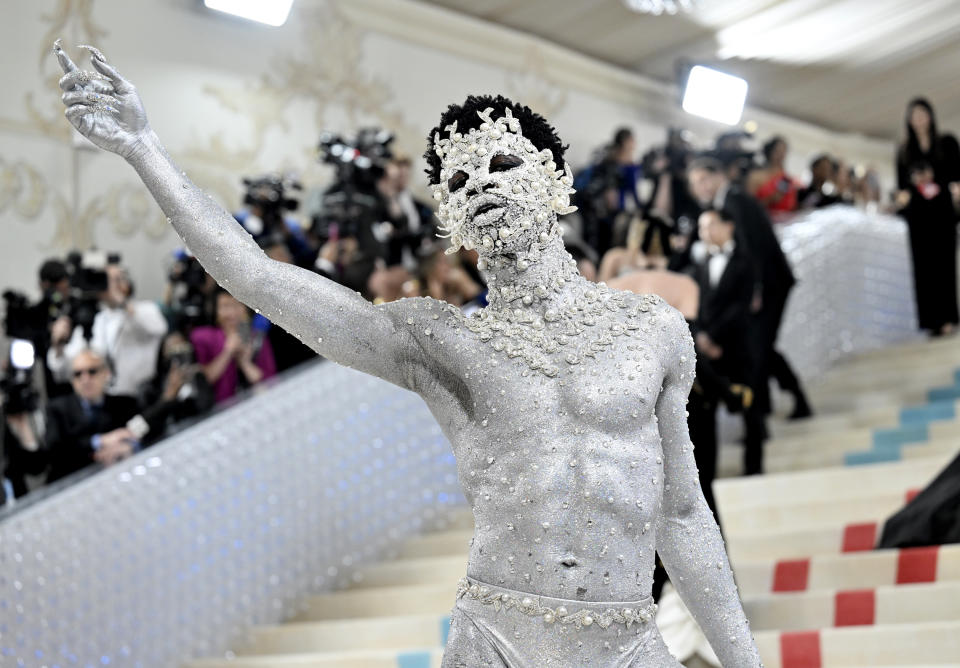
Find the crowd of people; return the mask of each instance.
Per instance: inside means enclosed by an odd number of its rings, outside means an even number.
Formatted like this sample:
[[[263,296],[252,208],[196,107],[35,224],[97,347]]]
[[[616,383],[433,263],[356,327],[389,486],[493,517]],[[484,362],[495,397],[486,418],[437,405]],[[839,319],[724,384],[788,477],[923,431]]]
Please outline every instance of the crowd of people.
[[[561,218],[566,245],[585,277],[634,292],[659,294],[687,317],[698,351],[697,378],[689,405],[689,420],[704,492],[712,508],[711,483],[716,471],[718,407],[743,416],[744,473],[761,473],[772,377],[794,400],[789,417],[799,419],[812,415],[801,384],[775,342],[794,279],[773,227],[797,211],[842,204],[902,212],[910,227],[921,327],[945,335],[957,322],[956,293],[942,294],[951,274],[956,288],[956,206],[960,199],[960,153],[955,139],[937,132],[932,106],[920,99],[908,107],[907,140],[898,154],[899,192],[886,203],[874,169],[848,167],[841,158],[824,153],[811,160],[809,182],[801,184],[785,167],[789,146],[784,137],[773,137],[757,152],[745,132],[725,133],[706,151],[694,151],[684,131],[671,129],[664,145],[640,155],[633,132],[624,127],[575,178],[577,212]],[[39,272],[42,300],[29,305],[23,297],[7,292],[6,333],[11,353],[4,359],[3,501],[85,469],[110,466],[160,439],[172,428],[315,356],[309,348],[232,297],[184,249],[174,256],[164,297],[157,301],[138,299],[121,258],[88,253],[46,261]],[[437,235],[433,209],[411,192],[412,160],[389,153],[389,138],[366,130],[354,145],[335,137],[324,140],[339,169],[335,183],[306,204],[307,216],[296,218],[298,183],[288,177],[273,176],[244,180],[248,191],[236,218],[270,257],[326,276],[379,303],[412,296],[431,296],[472,311],[486,306],[486,286],[474,250],[451,252]]]

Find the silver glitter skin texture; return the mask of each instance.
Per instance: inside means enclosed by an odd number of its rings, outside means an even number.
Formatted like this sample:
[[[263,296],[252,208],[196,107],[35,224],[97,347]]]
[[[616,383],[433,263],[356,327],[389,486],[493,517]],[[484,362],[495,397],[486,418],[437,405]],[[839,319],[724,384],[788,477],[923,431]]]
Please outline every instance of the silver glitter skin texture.
[[[490,290],[490,306],[469,318],[447,303],[422,297],[374,306],[355,293],[305,270],[269,260],[234,219],[179,171],[145,121],[138,95],[128,91],[111,103],[119,112],[73,110],[67,117],[93,142],[127,157],[189,248],[222,286],[328,358],[419,393],[452,445],[462,490],[474,513],[476,525],[466,575],[480,586],[550,598],[553,618],[531,616],[516,606],[493,606],[468,596],[457,597],[443,668],[485,666],[676,666],[652,624],[557,624],[558,607],[579,611],[646,601],[651,591],[655,549],[725,668],[761,664],[737,592],[720,534],[700,490],[684,412],[696,365],[693,344],[683,316],[658,298],[615,291],[582,278],[563,246],[556,215],[570,210],[571,177],[523,136],[519,121],[501,110],[484,110],[480,127],[463,133],[451,126],[434,146],[442,160],[442,177],[435,189],[442,224],[453,245],[477,249]],[[122,128],[125,117],[137,124],[142,116],[143,127]],[[113,79],[112,66],[94,66]]]

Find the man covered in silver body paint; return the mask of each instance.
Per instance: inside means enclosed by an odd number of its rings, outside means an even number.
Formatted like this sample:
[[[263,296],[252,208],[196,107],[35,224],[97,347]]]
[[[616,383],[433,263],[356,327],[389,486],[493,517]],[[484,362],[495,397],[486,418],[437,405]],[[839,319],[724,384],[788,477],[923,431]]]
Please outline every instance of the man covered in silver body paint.
[[[91,46],[93,73],[79,70],[57,43],[53,48],[65,72],[60,83],[68,120],[92,142],[123,157],[136,170],[180,236],[220,284],[328,358],[419,393],[431,410],[456,453],[459,479],[476,518],[467,571],[457,591],[443,667],[603,667],[676,666],[654,625],[651,592],[656,550],[724,667],[757,667],[760,663],[717,526],[700,490],[684,411],[696,364],[691,338],[682,315],[658,298],[612,290],[582,278],[563,245],[556,214],[568,211],[572,180],[559,139],[543,118],[505,98],[475,97],[449,109],[432,135],[428,161],[443,228],[455,247],[476,248],[490,288],[489,306],[469,318],[445,302],[420,297],[374,306],[350,290],[303,269],[270,260],[239,225],[173,163],[149,125],[136,89]]]

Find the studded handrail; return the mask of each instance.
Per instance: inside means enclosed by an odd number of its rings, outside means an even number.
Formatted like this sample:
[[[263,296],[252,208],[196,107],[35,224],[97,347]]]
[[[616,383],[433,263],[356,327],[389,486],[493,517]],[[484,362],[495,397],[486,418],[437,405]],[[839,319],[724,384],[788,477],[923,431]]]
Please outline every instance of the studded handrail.
[[[358,575],[357,565],[382,557],[405,538],[444,521],[445,510],[463,503],[449,446],[419,396],[332,363],[320,363],[104,472],[84,480],[21,511],[0,522],[0,666],[173,666],[192,657],[217,655],[241,644],[252,625],[278,622],[309,594],[343,587]]]
[[[865,213],[848,206],[835,206],[803,215],[793,224],[778,228],[781,244],[798,281],[789,299],[777,347],[787,355],[797,373],[807,379],[813,379],[835,362],[850,355],[910,340],[918,336],[909,245],[905,221],[892,216]]]

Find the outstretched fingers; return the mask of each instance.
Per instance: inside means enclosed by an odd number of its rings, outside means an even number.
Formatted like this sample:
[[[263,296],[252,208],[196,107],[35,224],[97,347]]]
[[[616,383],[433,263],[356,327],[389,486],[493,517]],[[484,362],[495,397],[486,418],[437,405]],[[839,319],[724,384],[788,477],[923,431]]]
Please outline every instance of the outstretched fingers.
[[[107,63],[102,53],[97,49],[93,47],[85,45],[80,46],[86,49],[90,52],[92,65],[98,72],[110,80],[117,93],[123,94],[131,91],[134,87],[127,80],[123,78],[113,66]]]
[[[61,39],[57,39],[54,44],[53,50],[63,71],[67,74],[78,70],[77,67],[62,48]]]

